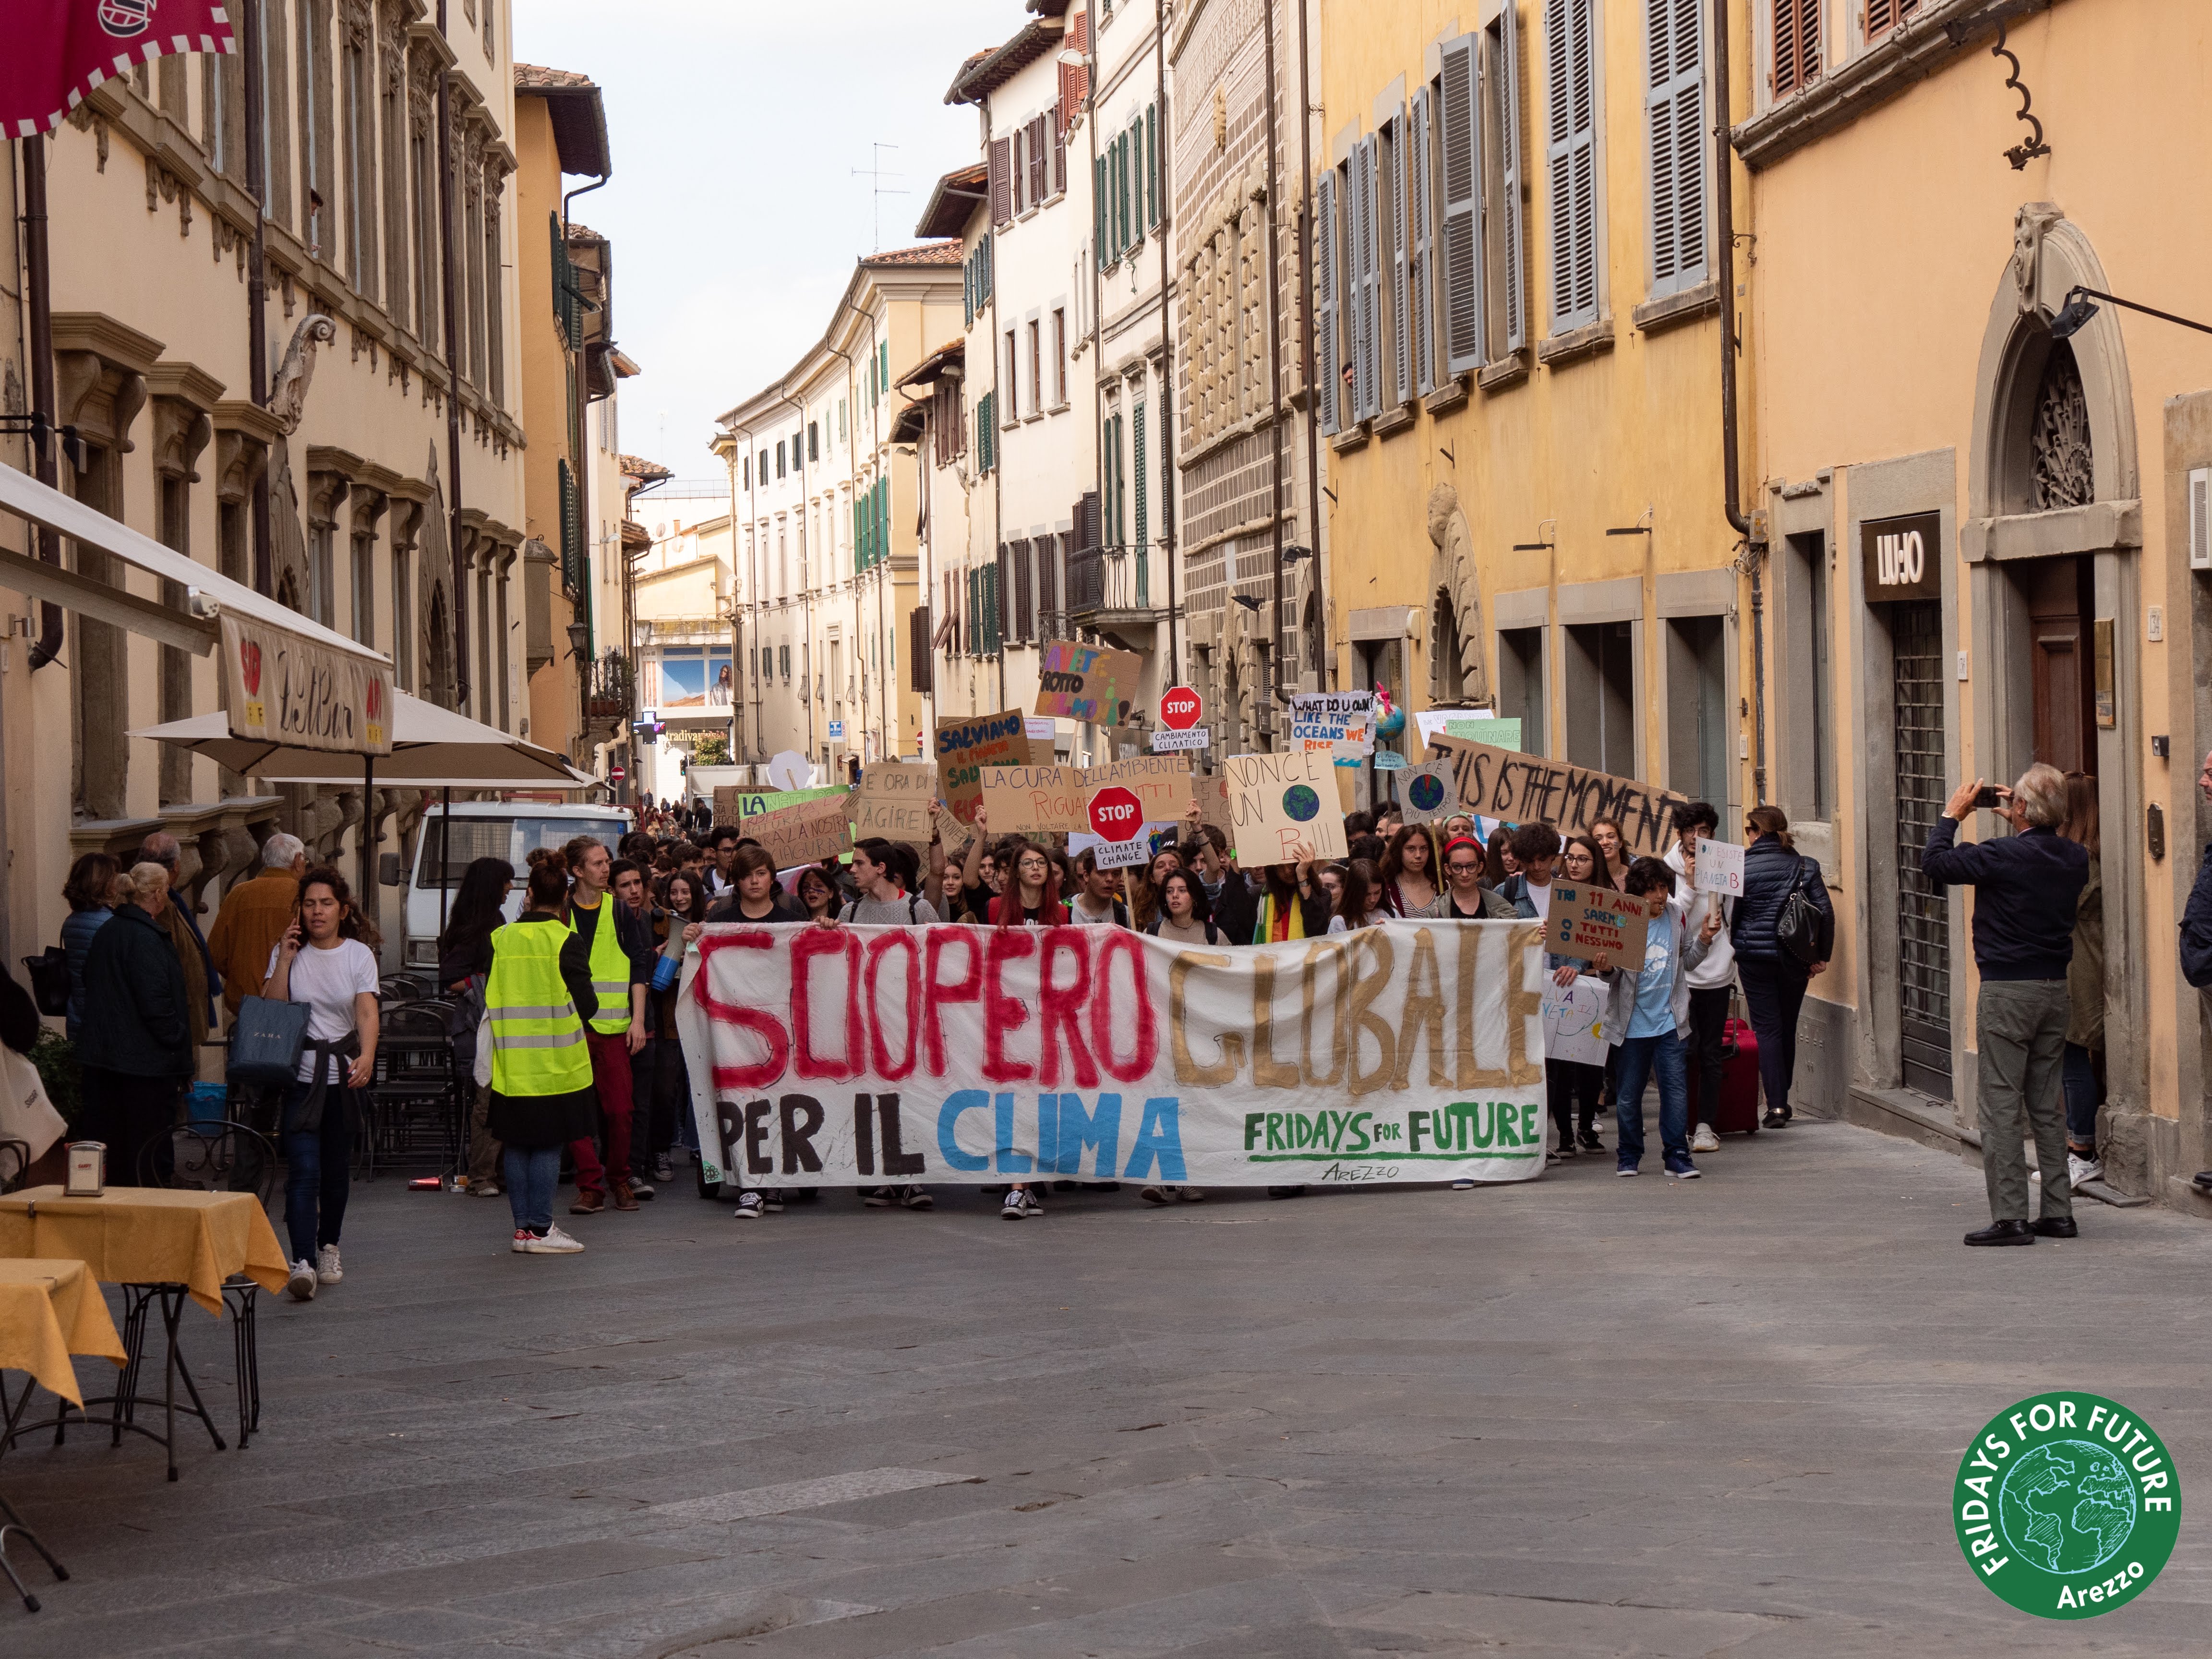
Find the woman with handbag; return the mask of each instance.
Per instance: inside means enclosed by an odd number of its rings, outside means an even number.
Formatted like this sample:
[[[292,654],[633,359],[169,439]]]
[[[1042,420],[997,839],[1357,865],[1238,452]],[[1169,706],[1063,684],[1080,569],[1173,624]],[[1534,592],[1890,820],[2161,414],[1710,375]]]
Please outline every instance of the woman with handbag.
[[[1785,814],[1778,807],[1761,805],[1747,814],[1744,884],[1730,927],[1730,940],[1751,1024],[1758,1039],[1760,1079],[1766,1103],[1764,1127],[1780,1127],[1790,1121],[1790,1091],[1794,1074],[1796,1025],[1810,977],[1825,970],[1833,933],[1833,911],[1819,864],[1796,852]]]
[[[440,935],[439,981],[456,1000],[447,1027],[453,1043],[453,1066],[459,1076],[474,1077],[477,1030],[483,1015],[484,985],[492,963],[491,935],[504,921],[504,907],[514,882],[514,866],[502,858],[485,857],[474,860],[462,873],[445,931]],[[499,1197],[501,1147],[488,1130],[489,1088],[477,1087],[471,1115],[468,1154],[468,1189],[473,1196]]]
[[[310,1010],[296,1080],[284,1099],[279,1127],[287,1162],[286,1218],[293,1263],[287,1288],[296,1301],[312,1301],[319,1285],[339,1283],[343,1279],[338,1242],[349,1192],[350,1157],[359,1122],[361,1094],[372,1079],[379,1032],[377,934],[356,909],[346,879],[334,868],[325,866],[310,869],[301,878],[295,917],[272,953],[263,994],[271,1000],[304,1003]]]
[[[71,911],[60,927],[60,946],[65,959],[68,979],[65,1029],[67,1037],[73,1045],[79,1040],[84,1012],[84,967],[94,937],[113,915],[109,898],[119,869],[116,859],[103,852],[82,854],[72,866],[62,893]]]

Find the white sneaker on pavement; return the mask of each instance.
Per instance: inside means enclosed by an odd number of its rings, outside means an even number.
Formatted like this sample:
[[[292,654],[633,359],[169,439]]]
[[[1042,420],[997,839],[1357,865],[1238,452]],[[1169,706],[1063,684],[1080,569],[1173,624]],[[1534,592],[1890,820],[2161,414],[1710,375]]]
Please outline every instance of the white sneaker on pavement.
[[[740,1194],[735,1212],[735,1218],[741,1219],[758,1219],[765,1212],[761,1195],[757,1192],[748,1191]]]
[[[2082,1159],[2070,1152],[2066,1158],[2070,1185],[2077,1188],[2087,1182],[2101,1180],[2104,1173],[2100,1159]]]
[[[324,1285],[332,1285],[342,1281],[343,1275],[339,1249],[336,1244],[325,1244],[319,1248],[316,1271],[319,1282]]]
[[[1011,1189],[1006,1194],[1002,1203],[1001,1214],[1002,1218],[1018,1221],[1025,1218],[1027,1212],[1024,1202],[1025,1194],[1022,1191]]]
[[[670,1155],[662,1154],[656,1157],[653,1170],[653,1178],[655,1182],[664,1185],[672,1182],[674,1178],[673,1170]]]
[[[579,1241],[564,1232],[556,1224],[550,1226],[543,1237],[533,1237],[527,1253],[537,1254],[571,1254],[582,1252],[586,1247]]]
[[[519,1228],[514,1231],[510,1248],[513,1253],[527,1253],[533,1237],[526,1229]]]
[[[1717,1152],[1721,1148],[1717,1135],[1709,1124],[1701,1123],[1698,1126],[1691,1145],[1691,1151],[1694,1153]]]
[[[292,1264],[287,1285],[288,1291],[295,1300],[302,1302],[312,1301],[316,1292],[318,1282],[315,1267],[304,1257]]]

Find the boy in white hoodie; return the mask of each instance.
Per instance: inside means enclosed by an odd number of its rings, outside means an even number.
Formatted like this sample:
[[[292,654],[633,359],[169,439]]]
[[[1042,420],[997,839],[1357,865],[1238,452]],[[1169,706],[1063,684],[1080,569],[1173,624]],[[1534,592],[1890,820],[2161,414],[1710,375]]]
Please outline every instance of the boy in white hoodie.
[[[1687,927],[1688,907],[1674,895],[1675,873],[1662,860],[1640,856],[1630,866],[1622,889],[1632,896],[1663,898],[1667,908],[1648,927],[1644,966],[1634,975],[1622,969],[1614,981],[1607,1024],[1620,1048],[1616,1069],[1617,1174],[1637,1176],[1644,1148],[1643,1099],[1646,1080],[1656,1073],[1658,1081],[1663,1164],[1669,1176],[1678,1179],[1698,1178],[1687,1144],[1687,1106],[1684,1046],[1679,1035],[1689,1019],[1688,972],[1704,960],[1721,923],[1716,911],[1694,934]]]

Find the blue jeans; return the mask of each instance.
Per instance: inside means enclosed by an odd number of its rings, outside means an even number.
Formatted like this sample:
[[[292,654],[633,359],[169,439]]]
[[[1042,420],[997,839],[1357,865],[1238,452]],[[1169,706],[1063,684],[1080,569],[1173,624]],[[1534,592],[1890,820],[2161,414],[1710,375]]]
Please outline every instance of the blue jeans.
[[[2090,1049],[2069,1042],[2064,1045],[2062,1077],[2069,1138],[2080,1146],[2094,1147],[2098,1103],[2096,1075]]]
[[[351,1144],[349,1107],[342,1091],[334,1085],[326,1089],[323,1102],[320,1128],[316,1131],[288,1131],[282,1136],[288,1169],[286,1186],[286,1222],[293,1261],[315,1261],[319,1244],[337,1244],[349,1189]],[[281,1122],[289,1123],[308,1093],[310,1085],[296,1082],[286,1097]]]
[[[1687,1101],[1684,1045],[1672,1027],[1666,1032],[1656,1036],[1626,1038],[1620,1045],[1615,1104],[1619,1139],[1617,1160],[1623,1168],[1639,1164],[1644,1146],[1643,1103],[1646,1079],[1656,1073],[1660,1098],[1660,1127],[1664,1162],[1671,1168],[1677,1163],[1688,1163]]]
[[[551,1212],[561,1166],[562,1147],[524,1148],[507,1144],[503,1152],[503,1170],[516,1230],[527,1230],[542,1236],[551,1225]]]

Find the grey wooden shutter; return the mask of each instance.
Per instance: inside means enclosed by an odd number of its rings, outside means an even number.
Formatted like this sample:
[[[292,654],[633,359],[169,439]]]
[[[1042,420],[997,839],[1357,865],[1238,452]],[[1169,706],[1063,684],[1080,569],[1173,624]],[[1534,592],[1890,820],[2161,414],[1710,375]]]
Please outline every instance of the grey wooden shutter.
[[[1324,169],[1318,179],[1315,295],[1316,376],[1322,433],[1330,435],[1340,431],[1343,422],[1340,390],[1340,286],[1339,252],[1340,221],[1335,168]]]
[[[1645,0],[1647,33],[1646,123],[1650,169],[1650,229],[1651,250],[1650,294],[1656,298],[1678,292],[1704,281],[1707,276],[1703,40],[1698,0]]]
[[[1354,418],[1364,422],[1380,413],[1376,384],[1377,348],[1376,215],[1376,146],[1372,135],[1358,142],[1352,150],[1351,216],[1352,260]]]
[[[1438,129],[1441,153],[1443,330],[1446,379],[1453,379],[1481,368],[1485,361],[1480,162],[1477,36],[1466,34],[1445,44],[1442,50]]]
[[[1597,319],[1595,112],[1589,0],[1546,0],[1545,39],[1547,62],[1547,154],[1550,214],[1551,331],[1559,334]]]
[[[988,192],[992,221],[994,227],[1006,224],[1012,218],[1010,139],[1000,138],[991,140],[988,153]]]
[[[1516,16],[1518,0],[1506,0],[1501,13],[1501,96],[1498,100],[1503,130],[1501,137],[1502,188],[1505,245],[1504,248],[1505,349],[1510,353],[1527,346],[1527,320],[1525,240],[1522,199],[1526,168],[1522,141],[1521,85]]]
[[[1413,381],[1410,321],[1410,232],[1407,215],[1409,140],[1406,108],[1402,103],[1395,119],[1389,181],[1391,221],[1387,246],[1389,261],[1392,380],[1389,397],[1392,407],[1401,406],[1411,398]]]
[[[1411,265],[1410,321],[1414,382],[1419,394],[1425,395],[1436,388],[1434,348],[1435,283],[1433,266],[1435,257],[1433,155],[1429,89],[1425,86],[1415,92],[1410,107],[1408,132]]]

